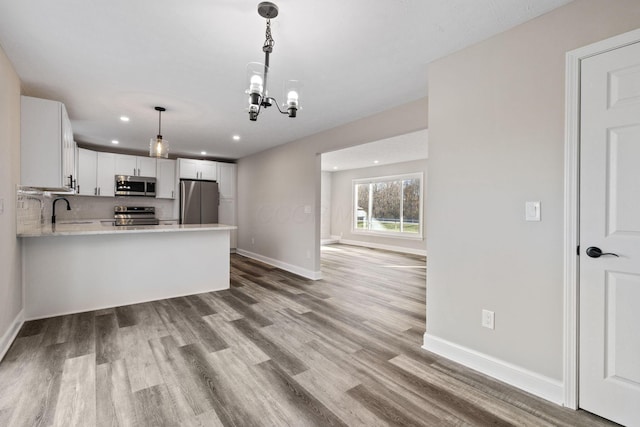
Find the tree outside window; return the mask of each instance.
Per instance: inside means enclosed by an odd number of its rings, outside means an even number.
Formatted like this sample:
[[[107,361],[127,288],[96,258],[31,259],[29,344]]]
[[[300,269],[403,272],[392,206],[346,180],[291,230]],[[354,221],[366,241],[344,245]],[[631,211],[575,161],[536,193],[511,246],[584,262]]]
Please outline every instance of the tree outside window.
[[[422,174],[412,174],[395,177],[375,178],[354,181],[354,193],[355,197],[354,212],[354,231],[363,232],[415,235],[421,235],[421,202]]]

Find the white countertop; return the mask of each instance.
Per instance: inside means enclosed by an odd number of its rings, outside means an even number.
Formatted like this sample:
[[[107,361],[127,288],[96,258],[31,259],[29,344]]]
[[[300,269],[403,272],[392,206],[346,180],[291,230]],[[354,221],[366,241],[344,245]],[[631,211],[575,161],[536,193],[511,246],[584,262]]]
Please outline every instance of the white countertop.
[[[76,221],[62,221],[54,225],[48,224],[38,228],[19,233],[18,237],[70,236],[85,235],[112,234],[147,233],[178,232],[221,231],[235,230],[238,227],[221,224],[169,224],[134,226],[114,226],[110,221],[90,220],[78,220]]]

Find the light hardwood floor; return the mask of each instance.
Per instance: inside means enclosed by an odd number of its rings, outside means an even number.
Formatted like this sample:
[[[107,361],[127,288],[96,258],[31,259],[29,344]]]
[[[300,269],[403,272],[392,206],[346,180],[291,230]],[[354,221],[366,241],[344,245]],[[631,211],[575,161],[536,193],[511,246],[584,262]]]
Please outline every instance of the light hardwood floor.
[[[590,414],[563,409],[420,349],[425,326],[425,258],[350,246],[331,245],[322,248],[323,280],[313,282],[238,255],[232,256],[232,284],[229,290],[27,322],[0,366],[0,426],[117,426],[220,426],[300,426],[523,425],[596,426],[612,424]]]

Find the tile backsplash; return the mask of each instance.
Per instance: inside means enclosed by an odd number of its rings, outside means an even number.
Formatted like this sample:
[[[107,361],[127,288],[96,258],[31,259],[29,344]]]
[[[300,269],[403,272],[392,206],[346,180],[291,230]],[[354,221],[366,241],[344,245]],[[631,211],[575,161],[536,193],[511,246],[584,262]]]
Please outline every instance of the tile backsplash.
[[[70,212],[66,210],[66,205],[62,202],[58,202],[56,208],[56,217],[58,221],[71,220],[100,219],[113,219],[114,211],[114,206],[120,205],[129,206],[154,206],[156,210],[156,217],[161,220],[172,220],[177,219],[177,200],[148,198],[142,197],[101,197],[53,194],[19,187],[16,194],[16,207],[17,233],[23,233],[28,232],[51,223],[53,201],[58,197],[68,198],[71,208]]]

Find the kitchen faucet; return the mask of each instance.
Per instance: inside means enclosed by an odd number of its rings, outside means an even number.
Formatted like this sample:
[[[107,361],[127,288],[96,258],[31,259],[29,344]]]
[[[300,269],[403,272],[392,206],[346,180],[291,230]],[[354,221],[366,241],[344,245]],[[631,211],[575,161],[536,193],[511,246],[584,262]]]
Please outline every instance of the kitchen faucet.
[[[65,201],[67,206],[67,210],[71,210],[71,208],[69,202],[66,198],[62,197],[61,197],[54,199],[53,203],[52,214],[51,223],[54,224],[55,224],[56,220],[55,210],[56,202],[60,200],[64,200]]]

